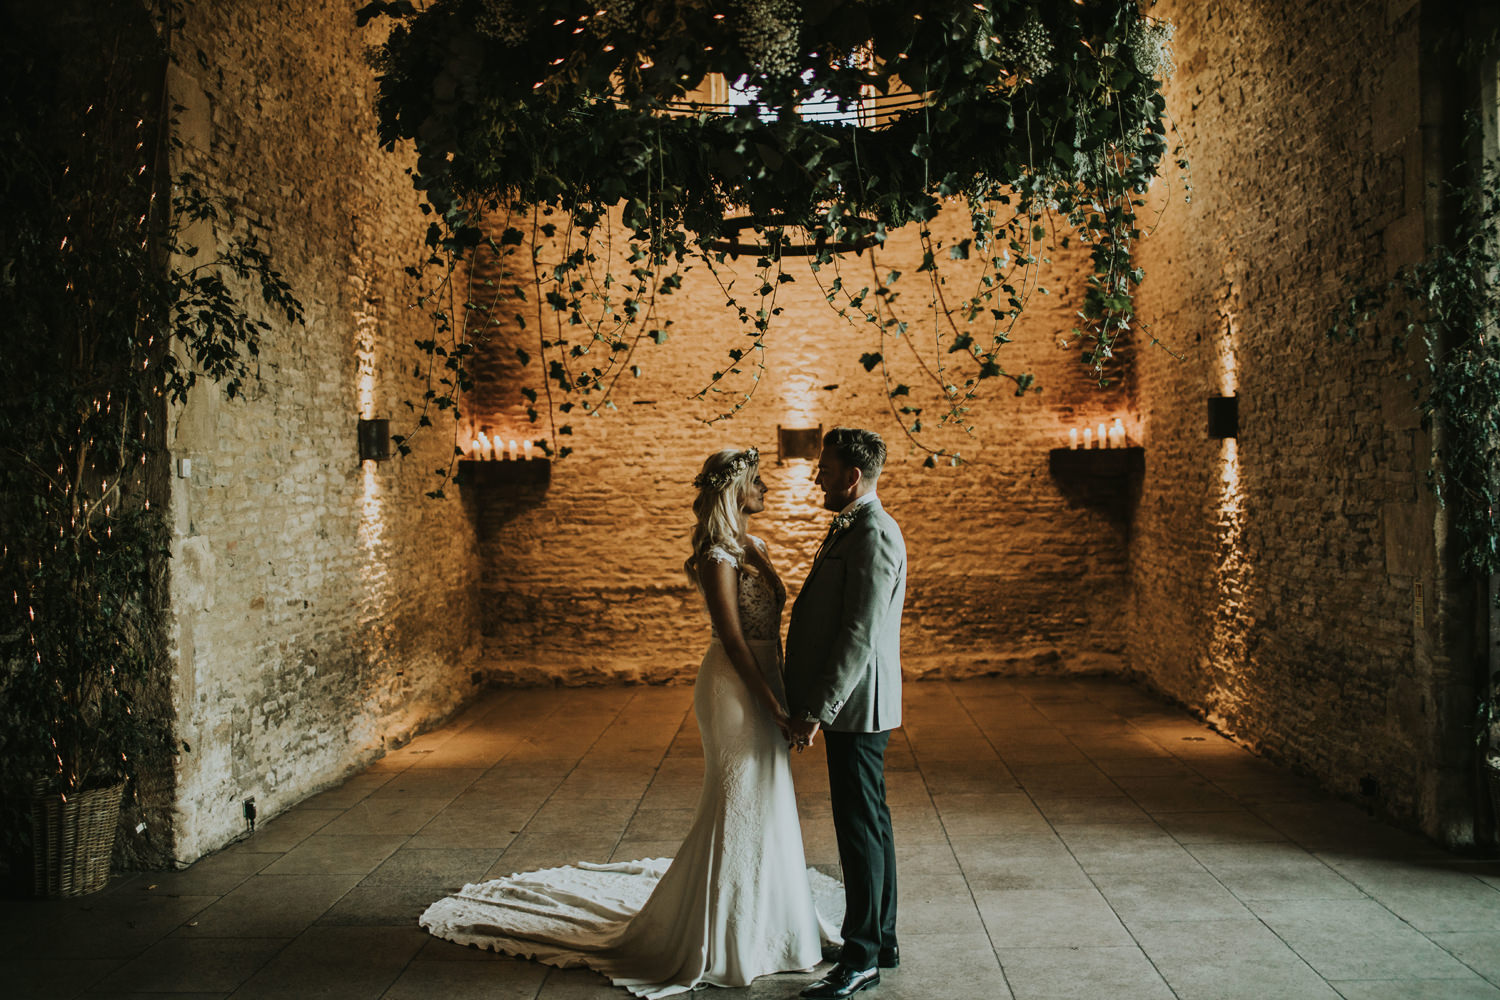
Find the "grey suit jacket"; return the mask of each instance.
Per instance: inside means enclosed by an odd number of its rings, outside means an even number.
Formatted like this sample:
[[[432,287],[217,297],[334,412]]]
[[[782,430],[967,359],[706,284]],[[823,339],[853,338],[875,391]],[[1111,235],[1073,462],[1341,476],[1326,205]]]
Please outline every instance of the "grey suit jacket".
[[[788,706],[794,719],[811,712],[826,729],[847,732],[882,732],[901,725],[900,627],[906,586],[907,559],[903,538],[898,526],[876,498],[853,524],[837,533],[812,568],[792,608],[786,646],[785,677]]]

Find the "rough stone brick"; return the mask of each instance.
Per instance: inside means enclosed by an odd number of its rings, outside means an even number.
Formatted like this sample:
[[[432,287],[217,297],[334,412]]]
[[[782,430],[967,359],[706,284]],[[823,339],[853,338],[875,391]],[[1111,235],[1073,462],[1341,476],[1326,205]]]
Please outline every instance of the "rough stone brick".
[[[173,456],[193,459],[192,477],[173,480],[175,693],[179,734],[193,746],[177,772],[176,856],[187,861],[235,836],[247,795],[269,816],[449,713],[471,692],[474,673],[506,683],[670,682],[690,679],[707,637],[706,616],[684,576],[694,472],[714,448],[760,446],[770,507],[752,522],[795,592],[824,529],[807,463],[774,464],[776,426],[859,424],[882,431],[892,451],[880,492],[905,530],[911,565],[904,654],[909,677],[1131,670],[1247,742],[1353,797],[1364,774],[1380,775],[1380,809],[1432,831],[1462,837],[1442,789],[1458,765],[1442,737],[1470,707],[1449,640],[1463,611],[1445,600],[1442,514],[1424,491],[1429,442],[1401,401],[1400,365],[1377,338],[1349,346],[1323,336],[1349,279],[1380,280],[1421,251],[1425,233],[1416,1],[1239,4],[1166,0],[1151,12],[1178,24],[1170,104],[1192,162],[1190,204],[1173,178],[1152,185],[1151,204],[1167,213],[1142,248],[1141,316],[1164,346],[1125,345],[1111,389],[1100,391],[1062,341],[1073,327],[1085,271],[1077,250],[1053,252],[1039,295],[1001,359],[1011,370],[1036,372],[1041,392],[1016,398],[995,382],[977,409],[974,437],[936,425],[935,401],[909,349],[832,314],[804,264],[782,289],[755,399],[730,421],[711,421],[733,393],[694,399],[730,348],[750,340],[701,266],[658,309],[673,325],[666,345],[643,344],[606,417],[570,413],[572,454],[539,481],[469,483],[441,504],[423,498],[450,444],[437,433],[420,438],[412,459],[361,467],[353,455],[356,417],[391,416],[399,433],[425,327],[403,268],[418,259],[425,222],[404,172],[412,157],[376,149],[372,78],[348,7],[325,0],[280,0],[258,5],[189,5],[182,61],[170,87],[184,112],[185,157],[269,244],[308,308],[305,329],[275,323],[247,400],[224,402],[201,390],[174,418]],[[459,440],[480,429],[508,441],[547,433],[526,423],[520,388],[540,383],[513,355],[519,345],[539,357],[537,315],[523,327],[507,313],[487,332]],[[1047,454],[1077,428],[1118,417],[1146,452],[1141,480],[1053,477]],[[931,443],[963,451],[966,465],[925,471],[860,353],[882,350],[897,382],[911,384]],[[878,274],[896,269],[911,344],[929,344],[937,329],[913,232],[901,231],[879,255]],[[1230,443],[1206,438],[1206,397],[1226,391],[1240,396],[1241,435]],[[941,239],[960,236],[965,213],[951,205],[934,225]],[[862,256],[840,265],[853,288],[878,280]],[[733,296],[752,299],[749,259],[739,260]],[[1423,583],[1428,613],[1417,623],[1411,595]]]
[[[496,678],[582,682],[623,678],[650,681],[691,678],[708,636],[708,619],[682,570],[692,523],[692,479],[707,454],[720,447],[760,447],[769,508],[751,521],[795,594],[826,527],[807,461],[776,465],[776,426],[863,425],[880,431],[891,448],[880,494],[905,531],[911,567],[903,658],[912,677],[1121,669],[1128,483],[1123,480],[1084,495],[1048,473],[1048,449],[1066,444],[1068,427],[1094,426],[1120,415],[1135,435],[1122,381],[1102,392],[1072,351],[1057,346],[1073,325],[1084,259],[1075,251],[1058,251],[1040,279],[1053,294],[1035,296],[1014,342],[1001,350],[1007,369],[1036,372],[1041,392],[1018,398],[999,380],[991,381],[975,412],[983,418],[973,438],[937,425],[934,395],[905,344],[882,341],[874,328],[850,325],[827,305],[807,265],[787,259],[793,282],[779,286],[775,305],[784,309],[767,337],[766,370],[750,403],[729,421],[710,423],[716,405],[690,398],[729,362],[723,352],[751,341],[702,265],[686,275],[682,291],[658,303],[658,319],[672,321],[668,342],[638,348],[639,380],[626,374],[615,391],[616,410],[596,419],[569,413],[571,455],[555,463],[545,492],[504,485],[468,487],[479,509],[486,664]],[[473,427],[508,440],[546,434],[546,424],[528,425],[519,389],[539,385],[535,359],[529,373],[514,359],[517,346],[540,358],[535,312],[520,329],[506,308],[487,338],[468,412]],[[915,231],[903,230],[878,255],[878,275],[901,270],[899,308],[929,365],[950,359],[930,349],[936,328]],[[857,360],[864,351],[881,351],[891,360],[894,382],[910,384],[933,443],[959,449],[968,464],[928,471],[894,419],[878,372],[866,373]],[[740,301],[757,285],[751,257],[723,265]],[[868,254],[841,262],[842,280],[854,289],[876,281]],[[938,220],[933,232],[949,241],[960,237],[968,215],[957,205]],[[945,272],[954,290],[975,279],[955,265]],[[505,284],[492,261],[480,261],[480,279]],[[587,341],[587,334],[551,327],[547,335]],[[562,251],[544,246],[543,260],[553,262]]]
[[[479,629],[472,527],[458,502],[434,503],[421,496],[447,445],[429,436],[411,461],[360,465],[354,445],[359,416],[396,417],[422,329],[406,306],[413,292],[401,269],[419,255],[424,227],[403,172],[411,156],[382,153],[375,142],[372,77],[361,56],[371,39],[359,34],[346,4],[289,1],[264,5],[190,5],[179,41],[183,56],[170,81],[174,100],[188,108],[182,133],[188,145],[179,162],[229,199],[241,224],[260,233],[306,307],[307,326],[291,328],[275,316],[261,356],[261,377],[242,400],[225,401],[203,386],[173,415],[172,456],[192,460],[191,476],[172,480],[174,689],[178,736],[192,748],[178,764],[173,853],[187,862],[242,832],[241,800],[253,796],[263,821],[451,712],[471,691]],[[360,359],[372,374],[362,385]]]
[[[1440,513],[1422,484],[1429,458],[1400,370],[1412,360],[1391,355],[1383,326],[1360,343],[1331,342],[1324,335],[1347,290],[1346,280],[1376,283],[1423,253],[1424,176],[1411,162],[1420,152],[1416,19],[1391,32],[1386,23],[1415,5],[1361,3],[1236,5],[1172,2],[1153,11],[1176,22],[1181,71],[1167,89],[1192,162],[1193,202],[1168,204],[1162,226],[1143,244],[1142,314],[1182,360],[1142,350],[1132,378],[1149,462],[1130,540],[1129,667],[1259,750],[1312,772],[1334,791],[1358,798],[1360,777],[1378,776],[1379,798],[1370,805],[1436,835],[1462,837],[1462,804],[1442,794],[1439,763],[1459,726],[1427,708],[1438,698],[1471,690],[1465,667],[1448,661],[1434,618],[1444,615]],[[1228,444],[1206,438],[1202,399],[1224,381],[1230,368],[1242,403],[1239,439]],[[1418,629],[1412,613],[1414,582],[1424,583],[1429,627]],[[1226,297],[1235,306],[1233,327],[1221,322]],[[1311,64],[1300,57],[1314,50],[1325,57]]]

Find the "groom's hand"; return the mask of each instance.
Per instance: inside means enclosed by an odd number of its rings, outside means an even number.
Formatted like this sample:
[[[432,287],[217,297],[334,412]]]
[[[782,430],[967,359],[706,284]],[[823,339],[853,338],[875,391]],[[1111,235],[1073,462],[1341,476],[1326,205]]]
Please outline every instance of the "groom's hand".
[[[791,739],[792,745],[800,752],[812,746],[820,725],[817,720],[809,721],[794,719],[789,721],[788,728]]]

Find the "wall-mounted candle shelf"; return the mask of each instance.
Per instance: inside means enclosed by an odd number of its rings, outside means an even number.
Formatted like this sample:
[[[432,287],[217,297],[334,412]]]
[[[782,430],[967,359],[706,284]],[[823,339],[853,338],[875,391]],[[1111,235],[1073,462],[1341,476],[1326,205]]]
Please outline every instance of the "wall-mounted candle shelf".
[[[460,486],[473,486],[481,489],[499,486],[520,485],[545,488],[550,482],[551,460],[544,457],[534,457],[530,459],[509,460],[505,459],[490,460],[460,459],[458,466],[458,481]]]
[[[1057,491],[1071,504],[1091,509],[1117,525],[1128,538],[1134,509],[1138,503],[1144,479],[1145,451],[1140,445],[1114,448],[1054,448],[1049,453],[1049,470]]]
[[[1144,449],[1141,445],[1116,448],[1054,448],[1049,453],[1049,470],[1055,478],[1073,480],[1085,478],[1092,479],[1125,479],[1134,476],[1138,477],[1144,474]]]

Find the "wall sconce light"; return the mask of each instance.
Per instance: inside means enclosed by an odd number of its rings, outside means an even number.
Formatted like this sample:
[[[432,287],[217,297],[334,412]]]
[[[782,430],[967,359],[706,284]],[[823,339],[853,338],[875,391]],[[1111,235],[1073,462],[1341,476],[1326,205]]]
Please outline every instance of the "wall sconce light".
[[[777,430],[778,454],[777,463],[782,464],[789,459],[816,460],[821,450],[823,435],[823,428],[821,424],[816,427],[800,428],[789,428],[778,425]]]
[[[390,444],[389,419],[359,419],[358,424],[358,450],[360,460],[384,461],[390,458]]]
[[[1208,397],[1208,437],[1216,439],[1237,438],[1238,426],[1238,396],[1216,396]]]

